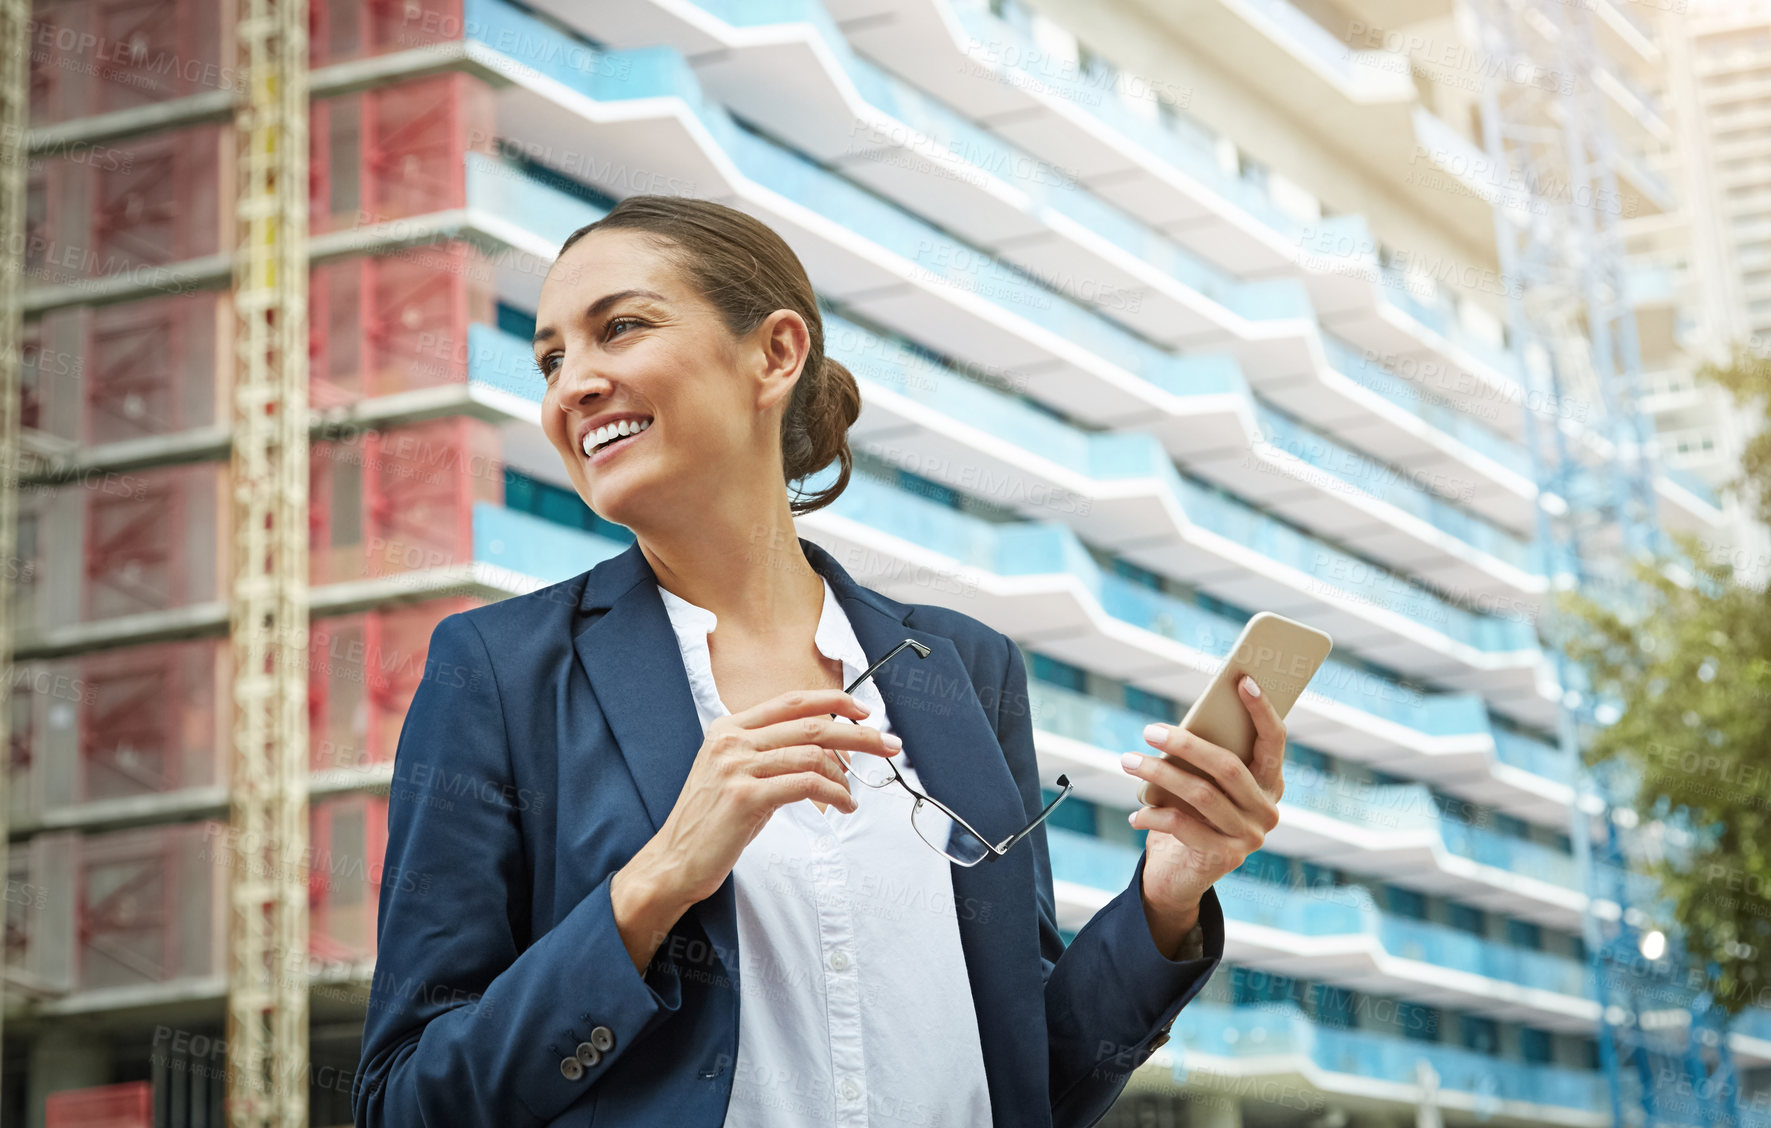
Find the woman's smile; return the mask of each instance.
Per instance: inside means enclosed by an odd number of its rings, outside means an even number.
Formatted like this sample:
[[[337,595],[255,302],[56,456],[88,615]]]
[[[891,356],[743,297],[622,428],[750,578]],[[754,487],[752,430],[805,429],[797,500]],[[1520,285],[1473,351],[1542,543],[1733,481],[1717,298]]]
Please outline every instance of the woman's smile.
[[[649,418],[638,423],[625,420],[602,433],[602,442],[599,446],[599,432],[593,431],[585,435],[582,444],[588,463],[594,466],[601,466],[616,456],[617,452],[624,450],[649,432],[652,422]]]

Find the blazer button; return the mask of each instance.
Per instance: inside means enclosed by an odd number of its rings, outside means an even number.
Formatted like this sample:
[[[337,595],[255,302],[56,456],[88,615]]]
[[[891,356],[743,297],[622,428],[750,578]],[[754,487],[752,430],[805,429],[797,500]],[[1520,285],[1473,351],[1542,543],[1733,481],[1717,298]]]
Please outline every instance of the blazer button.
[[[580,1080],[585,1075],[585,1067],[576,1056],[568,1056],[561,1061],[560,1070],[563,1076],[570,1081]]]
[[[599,1025],[592,1030],[589,1040],[590,1044],[599,1052],[607,1052],[615,1046],[615,1035],[610,1027]]]
[[[590,1042],[582,1042],[576,1047],[575,1060],[587,1069],[595,1066],[600,1062],[601,1052]]]
[[[1148,1047],[1151,1052],[1167,1043],[1170,1039],[1170,1031],[1164,1028],[1151,1042]]]

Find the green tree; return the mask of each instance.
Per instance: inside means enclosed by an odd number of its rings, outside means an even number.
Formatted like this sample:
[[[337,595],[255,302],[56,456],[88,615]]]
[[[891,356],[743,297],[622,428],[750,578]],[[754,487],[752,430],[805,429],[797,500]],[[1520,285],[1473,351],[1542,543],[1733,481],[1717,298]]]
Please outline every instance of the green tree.
[[[1709,985],[1719,1005],[1733,1013],[1748,1005],[1771,1006],[1771,595],[1762,581],[1744,582],[1736,563],[1752,564],[1752,574],[1765,575],[1765,561],[1742,561],[1688,536],[1680,537],[1681,567],[1642,563],[1634,568],[1636,584],[1615,611],[1582,594],[1567,594],[1560,600],[1567,651],[1590,674],[1595,688],[1624,704],[1620,719],[1594,733],[1584,754],[1589,765],[1618,760],[1641,777],[1636,802],[1641,812],[1681,817],[1695,833],[1689,849],[1655,868],[1686,947],[1701,964],[1715,964],[1720,977]],[[1742,348],[1729,364],[1705,366],[1698,376],[1728,390],[1741,411],[1771,422],[1771,361]],[[1771,427],[1762,427],[1747,448],[1741,475],[1730,486],[1750,512],[1771,525]]]

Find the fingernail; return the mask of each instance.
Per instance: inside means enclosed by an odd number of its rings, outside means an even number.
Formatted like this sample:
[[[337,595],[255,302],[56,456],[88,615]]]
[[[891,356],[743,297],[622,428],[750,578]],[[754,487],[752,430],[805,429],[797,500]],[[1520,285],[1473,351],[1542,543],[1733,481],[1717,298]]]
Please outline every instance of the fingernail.
[[[1135,827],[1136,825],[1136,817],[1138,812],[1134,811],[1128,814],[1127,820],[1128,824]]]
[[[887,747],[896,750],[902,748],[902,740],[897,735],[890,733],[884,733],[882,736],[882,742]]]
[[[1135,771],[1141,766],[1145,758],[1144,754],[1133,752],[1127,752],[1122,755],[1122,766],[1127,769]]]
[[[1261,694],[1260,686],[1250,677],[1244,676],[1242,680],[1242,686],[1247,693],[1252,697],[1259,697]]]
[[[1151,723],[1144,729],[1143,736],[1146,741],[1154,744],[1166,741],[1168,733],[1168,726],[1160,723]]]

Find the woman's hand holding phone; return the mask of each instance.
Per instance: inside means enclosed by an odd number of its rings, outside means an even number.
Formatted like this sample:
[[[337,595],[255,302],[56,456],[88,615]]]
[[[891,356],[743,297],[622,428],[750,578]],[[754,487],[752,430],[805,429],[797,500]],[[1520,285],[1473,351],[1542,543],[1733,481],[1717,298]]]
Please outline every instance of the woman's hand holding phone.
[[[1142,892],[1154,931],[1160,920],[1168,922],[1177,933],[1175,943],[1192,927],[1203,894],[1217,880],[1239,867],[1278,823],[1286,729],[1270,698],[1260,693],[1252,678],[1242,677],[1237,690],[1257,733],[1250,760],[1177,726],[1153,724],[1146,729],[1146,740],[1160,755],[1128,752],[1121,758],[1126,772],[1143,781],[1147,805],[1131,814],[1130,825],[1148,830]]]
[[[1130,815],[1131,826],[1147,830],[1141,894],[1153,937],[1164,954],[1176,951],[1197,920],[1199,904],[1210,885],[1240,866],[1278,824],[1286,734],[1284,717],[1333,647],[1328,634],[1271,612],[1260,612],[1247,622],[1222,666],[1177,726],[1150,724],[1144,736],[1161,755],[1127,752],[1121,759],[1125,771],[1141,780],[1138,798],[1145,805]]]
[[[712,895],[725,881],[744,850],[779,807],[803,799],[830,804],[848,813],[856,809],[844,769],[831,749],[887,756],[898,754],[899,738],[858,722],[869,712],[840,688],[786,692],[743,711],[712,720],[673,809],[658,832],[612,877],[610,893],[618,928],[635,965],[642,973],[667,932],[690,906]]]

